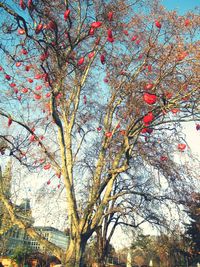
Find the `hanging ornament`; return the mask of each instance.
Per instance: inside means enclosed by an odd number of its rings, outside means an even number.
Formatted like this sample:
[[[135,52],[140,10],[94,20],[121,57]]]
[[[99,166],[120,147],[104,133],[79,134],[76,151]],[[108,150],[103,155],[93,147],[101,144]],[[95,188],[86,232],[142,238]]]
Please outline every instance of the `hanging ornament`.
[[[28,0],[27,7],[28,5],[29,10],[33,10],[34,8],[32,0]]]
[[[48,57],[49,56],[48,52],[43,53],[45,54],[40,55],[40,59],[41,61],[45,61]]]
[[[61,176],[61,172],[57,173],[56,174],[56,175],[60,180]]]
[[[200,124],[196,124],[196,130],[199,131],[200,129]]]
[[[82,57],[78,60],[78,64],[79,66],[83,64],[84,62],[84,57]]]
[[[98,28],[102,26],[102,22],[98,21],[97,22],[93,22],[91,25],[92,28]]]
[[[154,84],[152,83],[148,83],[144,86],[144,90],[151,90],[154,86]]]
[[[56,96],[56,99],[59,100],[62,96],[61,92],[60,94],[59,92]]]
[[[67,19],[68,19],[70,14],[70,10],[68,9],[67,9],[64,14],[64,20],[67,21]]]
[[[112,31],[113,30],[109,29],[108,28],[107,33],[108,38],[113,38]]]
[[[120,130],[120,135],[125,136],[126,134],[126,130]]]
[[[51,95],[51,94],[49,91],[48,94],[47,92],[45,96],[47,97],[45,98],[49,98]]]
[[[151,112],[148,113],[148,114],[143,117],[143,121],[145,125],[151,123],[153,121],[154,117],[153,113]]]
[[[116,127],[116,129],[119,129],[121,126],[119,122]]]
[[[28,72],[31,68],[32,67],[28,65],[26,66],[25,67],[25,71],[27,71]]]
[[[21,52],[23,55],[27,55],[28,54],[27,50],[23,48],[21,51]]]
[[[136,35],[132,37],[131,40],[132,41],[134,41],[139,37]]]
[[[11,88],[13,88],[17,85],[14,83],[10,83],[12,84],[9,84]]]
[[[16,62],[15,66],[16,64],[16,67],[20,67],[21,66],[21,62]]]
[[[147,68],[149,72],[152,72],[152,66],[150,65],[148,65]]]
[[[51,168],[51,164],[50,163],[46,163],[48,164],[44,165],[44,170],[49,170]]]
[[[28,88],[23,88],[22,91],[22,93],[27,93],[29,91]]]
[[[29,78],[27,78],[27,80],[29,83],[33,83],[33,79]]]
[[[105,55],[102,54],[100,57],[100,60],[102,64],[105,64]]]
[[[114,42],[114,38],[112,38],[108,37],[107,40],[108,42],[113,43]]]
[[[35,136],[36,135],[31,135],[29,139],[30,142],[35,142],[36,141]]]
[[[45,161],[45,159],[39,159],[39,161],[42,165]]]
[[[43,27],[43,24],[39,23],[41,24],[38,24],[35,30],[35,33],[38,34],[42,31]]]
[[[93,51],[89,53],[88,56],[90,59],[94,57],[95,53],[94,51]]]
[[[162,25],[161,24],[158,20],[155,20],[155,26],[160,29],[161,29]]]
[[[38,91],[42,89],[42,85],[38,85],[35,87],[35,91],[36,90]]]
[[[88,34],[92,36],[92,34],[93,36],[95,32],[95,28],[90,28],[89,33]]]
[[[45,82],[48,82],[49,77],[48,73],[45,73],[41,76],[43,77]]]
[[[11,76],[7,74],[5,74],[5,79],[7,80],[11,80]]]
[[[109,12],[108,12],[107,16],[109,21],[111,21],[113,18],[113,12],[111,11]]]
[[[168,159],[168,157],[166,156],[161,156],[160,159],[162,161],[167,161]]]
[[[127,37],[129,34],[127,30],[123,30],[123,32]]]
[[[37,94],[34,94],[35,101],[36,100],[40,100],[41,99],[41,95]]]
[[[36,74],[34,78],[37,79],[42,79],[43,75],[42,77],[42,74]]]
[[[186,19],[184,23],[184,24],[186,27],[190,25],[190,20],[188,19]]]
[[[105,136],[108,138],[112,137],[112,132],[107,132],[106,131]]]
[[[141,42],[140,38],[139,40],[138,38],[135,43],[137,44],[135,45],[139,45]]]
[[[184,51],[178,55],[177,59],[178,61],[182,61],[184,59],[186,58],[184,57],[188,56],[188,53],[186,51]]]
[[[186,96],[185,96],[181,99],[184,101],[188,101],[190,99],[190,95]]]
[[[171,108],[171,112],[174,114],[178,113],[178,112],[181,110],[177,108],[173,108],[172,110]]]
[[[181,143],[177,145],[179,146],[178,147],[179,151],[183,152],[186,148],[186,144]]]
[[[99,133],[102,129],[102,127],[100,125],[98,128],[97,126],[97,130]]]
[[[20,0],[19,6],[20,4],[21,9],[25,10],[26,8],[26,4],[25,6],[24,0]]]
[[[87,98],[84,94],[83,99],[84,104],[87,104]]]
[[[10,127],[12,123],[13,122],[11,117],[9,117],[8,120],[8,127]]]
[[[23,35],[26,33],[24,29],[19,29],[18,32],[18,34]]]
[[[168,91],[167,90],[164,94],[166,98],[167,99],[171,99],[173,95],[173,93]]]
[[[153,130],[152,128],[143,128],[141,131],[141,133],[146,133],[150,134],[154,131]]]
[[[101,38],[99,37],[95,40],[95,44],[98,45],[100,42]]]
[[[157,96],[153,94],[145,93],[143,96],[143,100],[148,104],[150,105],[155,104],[157,100]]]

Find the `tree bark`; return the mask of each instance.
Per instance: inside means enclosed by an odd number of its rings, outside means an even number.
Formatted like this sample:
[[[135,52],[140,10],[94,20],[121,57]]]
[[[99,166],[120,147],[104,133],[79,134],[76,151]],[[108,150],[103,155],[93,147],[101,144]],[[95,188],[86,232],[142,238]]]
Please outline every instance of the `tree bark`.
[[[66,257],[65,260],[66,261],[62,264],[66,267],[83,267],[84,265],[83,256],[88,238],[87,238],[84,236],[78,236],[77,238],[71,239],[69,247],[67,251]]]
[[[105,266],[106,256],[104,252],[105,252],[105,242],[104,238],[102,234],[102,226],[101,226],[97,229],[96,234],[97,232],[97,261],[98,267],[103,267]]]

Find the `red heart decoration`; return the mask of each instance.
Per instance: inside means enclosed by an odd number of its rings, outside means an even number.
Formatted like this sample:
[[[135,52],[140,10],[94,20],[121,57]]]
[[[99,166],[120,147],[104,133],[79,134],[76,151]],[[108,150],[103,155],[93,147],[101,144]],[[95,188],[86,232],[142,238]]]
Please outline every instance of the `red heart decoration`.
[[[143,96],[143,100],[148,104],[150,105],[155,104],[157,100],[157,96],[153,94],[145,93]]]
[[[68,9],[67,9],[64,14],[64,20],[67,21],[67,19],[68,19],[70,14],[70,10]]]

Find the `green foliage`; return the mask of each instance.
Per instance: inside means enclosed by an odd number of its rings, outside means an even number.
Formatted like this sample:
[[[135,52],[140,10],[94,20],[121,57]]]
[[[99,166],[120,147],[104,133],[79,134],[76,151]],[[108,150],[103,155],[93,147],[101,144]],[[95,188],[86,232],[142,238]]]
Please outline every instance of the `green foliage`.
[[[131,249],[134,249],[138,247],[145,250],[146,249],[150,246],[151,242],[151,238],[150,235],[145,235],[142,234],[138,235],[136,240],[132,243],[131,247],[133,248]]]
[[[26,258],[32,254],[33,252],[31,248],[23,246],[17,246],[13,251],[13,253],[11,257],[11,259],[15,261],[18,264],[23,264],[21,263],[25,262]]]
[[[186,224],[186,236],[188,239],[189,240],[190,252],[192,254],[193,258],[194,261],[198,261],[200,257],[199,255],[200,253],[200,194],[196,194],[195,197],[194,201],[191,203],[190,203],[187,213],[189,217],[190,223]]]

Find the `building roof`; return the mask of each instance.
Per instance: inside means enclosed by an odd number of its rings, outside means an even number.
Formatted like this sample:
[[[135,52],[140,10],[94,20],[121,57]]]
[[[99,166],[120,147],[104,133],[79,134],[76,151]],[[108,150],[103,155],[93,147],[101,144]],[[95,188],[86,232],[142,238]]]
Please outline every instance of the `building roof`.
[[[56,228],[49,226],[35,226],[34,229],[42,231],[58,232],[62,233],[63,235],[64,233],[64,232]]]

